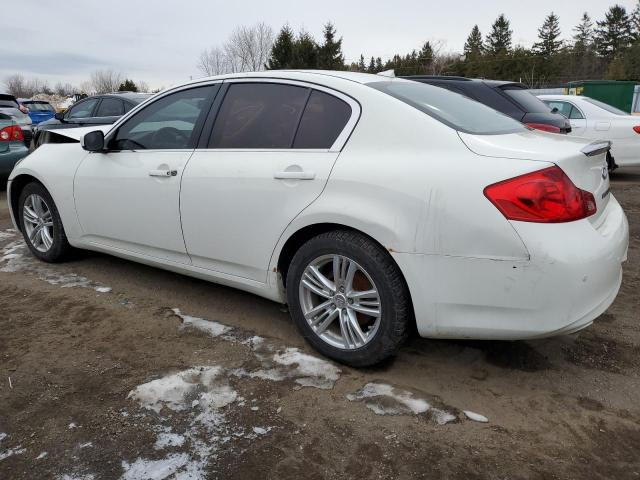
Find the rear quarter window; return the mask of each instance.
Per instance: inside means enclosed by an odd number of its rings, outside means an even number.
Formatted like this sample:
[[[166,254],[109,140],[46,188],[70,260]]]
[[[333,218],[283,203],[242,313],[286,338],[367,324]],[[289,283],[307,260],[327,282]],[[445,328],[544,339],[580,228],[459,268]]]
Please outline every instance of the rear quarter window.
[[[350,119],[352,112],[351,107],[345,102],[330,94],[314,90],[310,96],[301,119],[295,138],[293,148],[302,149],[327,149],[332,146]]]
[[[479,135],[506,134],[525,130],[524,126],[519,122],[483,104],[464,96],[445,89],[426,84],[409,81],[393,80],[391,81],[370,83],[368,86],[387,94],[417,109],[456,130],[467,133]]]

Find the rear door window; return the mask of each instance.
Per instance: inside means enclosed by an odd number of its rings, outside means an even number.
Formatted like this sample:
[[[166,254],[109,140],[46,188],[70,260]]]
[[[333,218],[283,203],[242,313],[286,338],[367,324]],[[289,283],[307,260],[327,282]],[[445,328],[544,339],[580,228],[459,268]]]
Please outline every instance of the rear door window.
[[[570,118],[572,107],[572,105],[566,102],[558,101],[545,101],[549,108],[553,110],[554,108],[558,110],[558,112],[565,116],[566,118]]]
[[[208,148],[245,149],[286,149],[291,148],[302,113],[310,93],[310,88],[291,85],[263,82],[254,83],[234,83],[229,86],[216,119]]]
[[[98,117],[108,117],[119,116],[123,115],[124,111],[124,106],[122,100],[115,98],[103,98],[99,106],[95,116]]]
[[[345,102],[330,94],[314,90],[308,100],[294,141],[293,148],[304,149],[329,149],[345,127],[351,116],[352,111],[350,106]]]

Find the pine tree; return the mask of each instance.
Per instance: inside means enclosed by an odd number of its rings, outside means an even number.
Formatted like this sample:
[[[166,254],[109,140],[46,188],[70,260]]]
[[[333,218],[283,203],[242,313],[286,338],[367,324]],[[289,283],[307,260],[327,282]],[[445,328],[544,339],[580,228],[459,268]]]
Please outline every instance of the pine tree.
[[[310,69],[314,69],[318,68],[318,46],[312,36],[306,32],[300,32],[293,45],[293,57],[292,68]]]
[[[612,59],[630,45],[632,41],[632,22],[624,7],[619,5],[613,5],[605,15],[605,19],[601,21],[597,21],[598,28],[596,30],[596,40],[598,53],[605,58]]]
[[[324,34],[324,43],[318,48],[318,65],[320,69],[336,70],[340,70],[344,68],[344,58],[342,52],[342,38],[336,40],[336,31],[334,25],[329,21],[324,27],[323,36]]]
[[[267,66],[269,70],[290,68],[293,66],[294,46],[294,36],[293,32],[288,25],[284,25],[280,31],[273,44]]]
[[[376,73],[376,66],[374,57],[372,55],[367,71],[370,73]]]
[[[380,57],[377,57],[376,60],[376,72],[380,72],[383,71],[384,67],[384,66]]]
[[[363,72],[367,71],[366,70],[366,67],[364,55],[362,53],[358,62],[358,71]]]
[[[535,43],[532,48],[532,52],[543,57],[548,58],[552,56],[558,52],[562,46],[562,40],[559,39],[561,33],[558,16],[551,12],[545,19],[544,23],[538,30],[538,37],[540,41]]]
[[[593,43],[594,37],[593,23],[587,12],[584,12],[580,22],[572,31],[577,32],[573,36],[574,42],[574,48],[579,51],[583,51],[591,47]]]
[[[506,18],[504,14],[500,14],[500,15],[493,24],[490,34],[486,37],[486,49],[488,53],[495,55],[509,52],[511,50],[512,36],[512,31],[510,28],[510,23]]]
[[[631,15],[631,24],[632,34],[634,42],[638,42],[640,39],[640,0],[637,3],[635,8]]]
[[[482,35],[479,29],[478,25],[474,25],[474,26],[465,43],[463,52],[466,57],[477,57],[481,55],[483,51],[484,47]]]
[[[118,91],[131,92],[138,92],[138,90],[137,86],[134,81],[129,79],[125,79],[120,85],[118,89]]]
[[[427,41],[422,47],[416,59],[416,73],[428,73],[428,68],[433,64],[434,51],[429,41]]]

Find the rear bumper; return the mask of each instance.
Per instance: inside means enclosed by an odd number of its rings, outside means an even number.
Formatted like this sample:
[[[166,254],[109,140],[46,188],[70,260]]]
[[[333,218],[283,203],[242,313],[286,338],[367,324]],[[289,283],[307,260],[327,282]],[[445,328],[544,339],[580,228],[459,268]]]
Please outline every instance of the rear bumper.
[[[498,260],[494,259],[393,253],[404,274],[411,291],[419,334],[426,337],[517,340],[544,337],[574,332],[588,326],[611,305],[619,290],[622,276],[622,262],[626,259],[628,243],[628,226],[625,214],[612,196],[600,219],[600,224],[594,225],[588,220],[553,225],[513,222],[513,226],[522,238],[530,253],[530,260]]]
[[[0,152],[0,176],[5,177],[9,175],[18,161],[28,155],[29,151],[27,147],[21,142],[12,142],[10,145],[8,150],[4,152]]]

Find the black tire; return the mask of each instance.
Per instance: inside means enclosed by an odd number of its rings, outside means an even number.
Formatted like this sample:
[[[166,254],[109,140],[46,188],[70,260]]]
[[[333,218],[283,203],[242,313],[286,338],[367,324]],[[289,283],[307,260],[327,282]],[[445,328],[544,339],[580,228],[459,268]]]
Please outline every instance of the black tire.
[[[37,182],[31,182],[24,187],[20,193],[18,207],[18,220],[25,242],[32,253],[37,258],[46,262],[53,263],[61,262],[69,256],[72,250],[71,246],[68,242],[60,216],[56,206],[51,196],[44,186]],[[33,244],[26,233],[24,215],[24,211],[25,203],[31,194],[39,195],[43,199],[51,214],[53,226],[53,241],[49,249],[45,252],[38,250]]]
[[[305,243],[294,256],[287,272],[287,299],[291,316],[307,342],[322,354],[341,363],[355,367],[366,367],[379,363],[395,354],[408,337],[410,322],[413,318],[409,293],[401,272],[387,251],[367,237],[357,232],[339,230],[318,235]],[[316,334],[305,318],[300,298],[300,283],[306,267],[317,258],[324,255],[340,255],[348,257],[364,268],[375,284],[378,290],[382,312],[378,328],[374,335],[366,344],[356,349],[341,349],[327,343]]]

